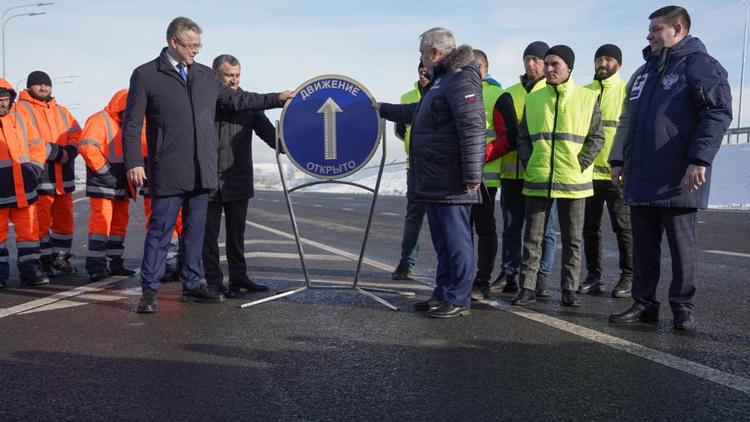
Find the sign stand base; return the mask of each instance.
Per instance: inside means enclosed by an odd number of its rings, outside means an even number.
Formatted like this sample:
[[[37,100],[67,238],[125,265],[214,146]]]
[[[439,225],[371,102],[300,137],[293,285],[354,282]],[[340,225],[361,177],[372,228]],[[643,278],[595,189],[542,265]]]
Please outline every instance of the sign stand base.
[[[239,308],[244,308],[294,295],[309,290],[338,290],[342,291],[353,290],[374,300],[391,310],[398,311],[396,306],[372,292],[402,295],[406,297],[415,297],[415,292],[401,292],[396,290],[377,288],[367,288],[359,286],[359,278],[366,248],[385,163],[386,149],[385,120],[379,119],[381,127],[381,142],[382,154],[375,187],[371,188],[357,183],[333,180],[311,182],[288,188],[280,159],[280,150],[281,140],[277,134],[276,159],[282,185],[293,230],[303,272],[305,279],[305,286],[281,292],[264,298],[243,304]],[[354,186],[373,193],[373,195],[363,240],[352,285],[344,286],[314,285],[311,281],[307,269],[305,256],[290,194],[301,189],[320,184],[344,184]],[[278,120],[276,126],[278,135],[280,129]]]

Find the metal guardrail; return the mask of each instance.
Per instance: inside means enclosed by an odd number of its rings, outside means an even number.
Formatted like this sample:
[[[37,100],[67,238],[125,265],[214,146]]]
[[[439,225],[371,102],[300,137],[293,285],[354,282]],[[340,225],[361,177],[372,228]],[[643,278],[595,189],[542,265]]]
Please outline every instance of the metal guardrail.
[[[724,137],[722,144],[731,144],[750,143],[750,127],[743,127],[739,128],[732,128],[728,129]]]

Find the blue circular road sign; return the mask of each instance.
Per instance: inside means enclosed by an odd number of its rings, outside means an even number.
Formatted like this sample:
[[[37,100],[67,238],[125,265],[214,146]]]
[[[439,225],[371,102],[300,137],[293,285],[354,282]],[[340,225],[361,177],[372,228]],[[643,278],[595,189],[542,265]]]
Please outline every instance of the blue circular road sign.
[[[306,173],[318,178],[329,179],[337,179],[353,174],[369,161],[377,149],[381,135],[381,126],[374,98],[364,86],[352,79],[341,75],[322,75],[307,81],[298,87],[292,100],[287,103],[282,111],[280,123],[280,136],[287,155],[294,165]]]

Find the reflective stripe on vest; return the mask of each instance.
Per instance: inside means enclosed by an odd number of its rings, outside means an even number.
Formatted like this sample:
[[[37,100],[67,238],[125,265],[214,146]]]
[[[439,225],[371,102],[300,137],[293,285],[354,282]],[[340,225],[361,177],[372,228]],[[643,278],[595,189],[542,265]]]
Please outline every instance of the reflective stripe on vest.
[[[513,150],[501,158],[501,179],[520,180],[524,179],[524,172],[518,157],[517,151]],[[522,82],[508,88],[505,92],[511,96],[517,120],[520,124],[523,114],[526,98],[528,94]],[[545,87],[546,83],[544,79],[541,79],[532,87],[531,92],[535,92]]]
[[[592,165],[582,172],[578,163],[578,156],[583,148],[583,144],[590,127],[594,108],[598,99],[597,93],[576,85],[572,79],[556,87],[548,86],[543,90],[530,94],[526,99],[526,121],[530,136],[533,141],[532,153],[527,166],[523,194],[529,196],[539,196],[555,198],[583,198],[593,195],[592,175],[593,171]]]
[[[494,124],[494,107],[498,99],[503,93],[502,89],[485,81],[482,81],[482,93],[486,119],[486,144],[493,142],[496,138],[496,134]],[[490,162],[486,162],[483,167],[483,180],[486,187],[499,187],[500,183],[500,175],[501,161],[499,158]]]
[[[595,80],[585,87],[595,91],[599,98],[604,136],[604,144],[602,149],[594,161],[593,179],[598,180],[611,180],[611,170],[608,161],[613,144],[619,119],[622,112],[623,103],[626,95],[627,83],[620,79],[619,72],[606,79],[601,81]]]

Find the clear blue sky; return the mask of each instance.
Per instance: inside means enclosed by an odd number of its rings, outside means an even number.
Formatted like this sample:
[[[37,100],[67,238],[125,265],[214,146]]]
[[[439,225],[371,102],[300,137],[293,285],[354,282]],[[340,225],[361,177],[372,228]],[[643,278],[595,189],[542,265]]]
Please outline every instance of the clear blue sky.
[[[57,0],[53,6],[15,11],[46,11],[47,15],[12,19],[6,29],[6,78],[14,85],[32,70],[44,70],[53,76],[80,75],[74,83],[53,85],[54,94],[62,104],[75,104],[73,112],[81,122],[104,106],[115,90],[126,87],[133,68],[155,57],[165,44],[165,29],[172,17],[188,16],[202,26],[204,47],[197,60],[208,65],[217,54],[231,53],[242,62],[242,88],[265,93],[294,88],[309,78],[329,72],[350,76],[365,85],[379,101],[394,102],[414,83],[418,58],[418,34],[433,26],[451,28],[458,41],[486,51],[489,57],[491,74],[505,86],[513,85],[522,71],[521,54],[527,43],[536,40],[572,46],[577,56],[574,77],[579,84],[588,83],[593,73],[593,53],[600,44],[615,43],[624,51],[623,77],[627,78],[642,62],[641,50],[646,44],[647,14],[668,3],[648,1],[583,1],[569,2],[546,0],[532,2],[475,0],[416,2],[383,0],[379,1],[197,1],[85,1]],[[739,92],[744,6],[740,0],[703,0],[678,3],[690,11],[693,22],[692,34],[702,39],[710,52],[728,69],[736,108]],[[750,125],[749,81],[745,83],[743,126]],[[389,153],[392,158],[404,157],[393,136]],[[32,2],[2,0],[0,9]],[[255,147],[260,159],[268,160],[267,148]],[[270,112],[269,116],[276,119],[278,112]]]

